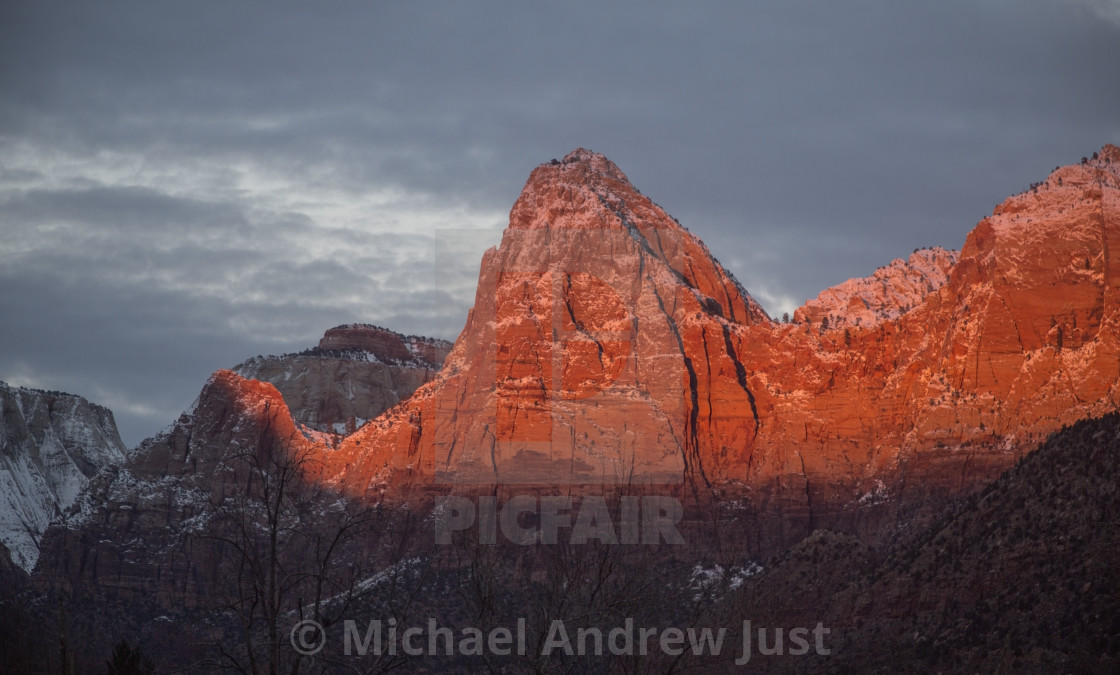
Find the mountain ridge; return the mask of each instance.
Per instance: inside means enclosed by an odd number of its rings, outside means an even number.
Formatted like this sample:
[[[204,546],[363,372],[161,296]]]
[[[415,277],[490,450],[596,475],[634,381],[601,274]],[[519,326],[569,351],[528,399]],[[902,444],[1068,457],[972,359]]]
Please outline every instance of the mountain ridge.
[[[441,370],[407,398],[343,439],[289,430],[286,442],[320,456],[321,479],[371,501],[402,498],[413,485],[418,494],[491,483],[610,485],[628,467],[640,482],[667,485],[671,492],[745,497],[756,519],[758,552],[781,550],[820,526],[832,526],[877,537],[993,479],[1059,425],[1116,409],[1118,379],[1115,286],[1120,278],[1106,246],[1120,225],[1096,200],[1114,200],[1120,167],[1107,147],[1095,161],[1060,169],[1035,191],[1049,195],[1025,245],[1015,238],[1027,211],[999,209],[971,232],[945,283],[929,292],[918,307],[874,326],[824,330],[818,325],[774,323],[713,259],[705,246],[631,185],[609,159],[584,150],[535,168],[515,205],[501,246],[485,252],[475,306]],[[1050,324],[1017,302],[1038,288],[1079,299],[1027,346],[1013,325]],[[271,396],[232,373],[218,374],[225,389],[245,390],[213,411],[253,419]],[[1040,242],[1066,249],[1062,265],[1025,267],[1012,275]],[[1087,182],[1102,184],[1094,194],[1081,195]],[[557,455],[551,438],[568,438]],[[1070,371],[1082,385],[1070,391]],[[1010,408],[1023,419],[1005,419]]]
[[[662,494],[682,501],[693,546],[667,553],[670,568],[679,556],[726,556],[740,570],[795,547],[843,550],[861,560],[927,532],[951,505],[976,493],[1030,453],[1054,431],[1083,418],[1115,413],[1120,399],[1120,267],[1112,254],[1120,229],[1118,152],[1106,148],[1099,159],[1058,170],[1017,208],[998,209],[971,232],[940,286],[931,281],[918,305],[870,325],[776,322],[715,262],[705,245],[634,188],[609,160],[583,150],[535,169],[514,207],[501,245],[484,254],[475,306],[440,370],[408,396],[344,437],[299,423],[279,387],[222,369],[211,376],[194,407],[114,469],[100,473],[62,520],[48,528],[33,579],[38,590],[132,608],[142,601],[154,617],[174,606],[181,615],[214,600],[224,582],[215,572],[230,556],[213,535],[214,502],[237,494],[244,459],[307,458],[299,478],[330,493],[331,504],[363,505],[421,528],[431,525],[433,498],[450,494],[492,496]],[[408,528],[395,545],[424,564],[446,561],[425,532]],[[510,569],[549,551],[543,548],[507,560]],[[537,583],[530,574],[513,595]]]
[[[932,462],[970,463],[938,448],[967,447],[977,463],[994,462],[993,469],[979,472],[985,479],[1014,462],[1032,443],[1018,436],[1039,435],[1055,425],[1112,409],[1117,403],[1114,367],[1109,364],[1118,347],[1113,330],[1097,331],[1102,321],[1116,322],[1111,239],[1120,235],[1116,214],[1103,206],[1115,197],[1118,180],[1114,146],[1106,146],[1098,159],[1061,169],[1033,191],[1051,197],[1035,206],[1047,215],[1024,236],[1024,223],[1009,222],[1006,214],[1023,210],[999,207],[970,233],[956,263],[952,253],[936,254],[944,278],[930,283],[919,305],[887,322],[836,332],[815,327],[773,324],[762,310],[736,306],[727,290],[735,286],[729,275],[676,277],[697,300],[694,316],[674,316],[680,348],[690,339],[703,346],[704,355],[689,351],[679,368],[684,413],[675,428],[689,427],[688,416],[706,416],[712,429],[730,415],[748,427],[743,435],[717,439],[722,448],[709,448],[714,476],[749,481],[752,475],[806,476],[808,460],[828,456],[825,446],[811,456],[790,456],[781,448],[803,443],[814,434],[805,424],[823,425],[821,397],[831,398],[832,411],[851,416],[857,428],[825,433],[823,445],[856,443],[874,450],[843,461],[884,470],[908,457],[927,455]],[[678,229],[676,222],[659,216],[608,159],[579,149],[560,162],[541,165],[533,171],[513,209],[503,246],[486,252],[474,316],[492,294],[503,292],[488,271],[519,267],[524,256],[555,257],[548,236],[583,229],[619,227],[652,253],[662,253],[660,233]],[[1086,361],[1100,374],[1092,379],[1104,385],[1081,397],[1059,382],[1039,379]],[[402,421],[414,409],[386,427],[387,436],[366,439],[370,445],[393,446],[388,436],[407,438],[405,450],[423,448],[424,426]],[[719,457],[730,444],[750,448],[758,445],[750,427],[765,434],[764,418],[777,422],[769,427],[801,427],[801,432],[778,433],[769,446],[775,451]],[[706,403],[716,385],[693,382],[688,362],[696,360],[720,371],[719,381],[734,385]],[[1003,423],[996,409],[1016,392],[1025,400],[1013,402],[1027,415],[1022,424]],[[871,390],[887,406],[905,405],[905,414],[850,406]],[[1037,316],[1038,304],[1028,299],[1043,290],[1066,316]],[[474,325],[471,318],[448,360],[459,369]],[[413,464],[409,457],[371,456],[351,446],[355,455],[399,469]],[[865,493],[880,477],[849,474]],[[1099,265],[1082,274],[1069,262],[1075,258]],[[1034,251],[1048,251],[1050,266],[1030,262]],[[818,461],[815,482],[827,484],[830,471]],[[861,418],[889,433],[860,433]],[[1036,326],[1036,340],[1023,342],[1021,326]],[[636,219],[634,205],[651,221],[666,226],[660,230]],[[530,246],[519,231],[543,232]],[[1082,196],[1082,186],[1094,181],[1102,187]],[[892,456],[877,458],[890,443],[897,447]],[[1053,394],[1063,398],[1057,405],[1043,401]],[[1082,350],[1077,363],[1069,356],[1072,349]],[[932,364],[941,373],[921,373]],[[611,256],[620,244],[607,242]],[[676,434],[680,447],[691,441]],[[1045,429],[1026,431],[1038,421]],[[842,372],[851,383],[836,382]],[[717,263],[705,269],[723,272]],[[754,325],[739,323],[749,315]],[[1100,214],[1094,221],[1093,199]],[[574,255],[564,248],[559,257]]]

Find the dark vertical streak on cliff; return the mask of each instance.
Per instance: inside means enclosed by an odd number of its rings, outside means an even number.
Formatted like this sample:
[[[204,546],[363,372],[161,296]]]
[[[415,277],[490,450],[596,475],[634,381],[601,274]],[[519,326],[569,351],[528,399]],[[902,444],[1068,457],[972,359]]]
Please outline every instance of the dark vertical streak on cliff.
[[[751,408],[755,423],[755,437],[756,439],[760,426],[760,420],[757,408],[756,399],[747,384],[746,373],[744,366],[739,359],[735,350],[731,339],[729,327],[724,323],[723,330],[725,345],[728,354],[731,358],[735,366],[737,379],[740,386],[746,394]]]
[[[678,326],[675,320],[667,310],[659,293],[655,291],[654,295],[657,299],[659,306],[674,337],[688,373],[690,398],[688,445],[686,449],[685,466],[687,472],[689,465],[687,454],[691,453],[695,461],[696,467],[707,486],[711,486],[700,459],[698,437],[698,378],[693,361],[687,354]]]

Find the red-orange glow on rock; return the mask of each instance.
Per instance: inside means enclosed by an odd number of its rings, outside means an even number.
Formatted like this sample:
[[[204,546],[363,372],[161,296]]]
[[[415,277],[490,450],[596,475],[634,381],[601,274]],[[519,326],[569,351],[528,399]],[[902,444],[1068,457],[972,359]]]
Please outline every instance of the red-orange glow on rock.
[[[439,377],[403,405],[364,426],[337,450],[323,449],[325,475],[357,492],[376,494],[402,482],[595,484],[628,481],[722,486],[748,495],[755,504],[810,511],[830,505],[838,512],[868,496],[912,489],[957,494],[995,475],[1059,426],[1120,407],[1120,261],[1120,162],[1110,145],[1096,161],[1060,169],[1035,190],[1010,198],[972,231],[959,255],[936,248],[825,292],[794,316],[812,323],[774,324],[696,239],[632,186],[609,160],[582,150],[534,170],[514,208],[501,245],[484,256],[475,306]]]

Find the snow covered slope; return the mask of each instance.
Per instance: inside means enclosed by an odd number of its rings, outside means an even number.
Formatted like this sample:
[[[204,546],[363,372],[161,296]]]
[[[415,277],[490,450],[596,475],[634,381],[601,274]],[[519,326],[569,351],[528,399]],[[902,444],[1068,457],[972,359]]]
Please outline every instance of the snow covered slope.
[[[10,386],[0,381],[0,542],[10,550],[13,562],[30,572],[39,556],[39,540],[50,521],[71,505],[81,490],[102,467],[123,462],[126,448],[121,440],[111,411],[75,395]]]

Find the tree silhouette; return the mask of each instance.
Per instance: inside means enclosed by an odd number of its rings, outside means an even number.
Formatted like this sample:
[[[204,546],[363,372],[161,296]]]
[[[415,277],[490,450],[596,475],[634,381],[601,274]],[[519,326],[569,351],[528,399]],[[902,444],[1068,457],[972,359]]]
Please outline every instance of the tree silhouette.
[[[213,514],[206,532],[196,537],[215,543],[219,552],[218,571],[224,587],[217,589],[214,611],[235,621],[239,641],[221,640],[214,646],[218,655],[206,665],[248,673],[298,672],[304,657],[288,647],[288,632],[294,623],[308,619],[328,628],[362,595],[358,583],[365,569],[352,561],[366,560],[365,548],[379,528],[381,511],[348,499],[315,481],[319,463],[311,447],[290,439],[270,442],[235,454],[226,460],[227,475],[209,501]]]
[[[108,675],[149,675],[155,672],[154,663],[138,648],[132,648],[124,638],[114,648],[112,658],[105,662]]]

